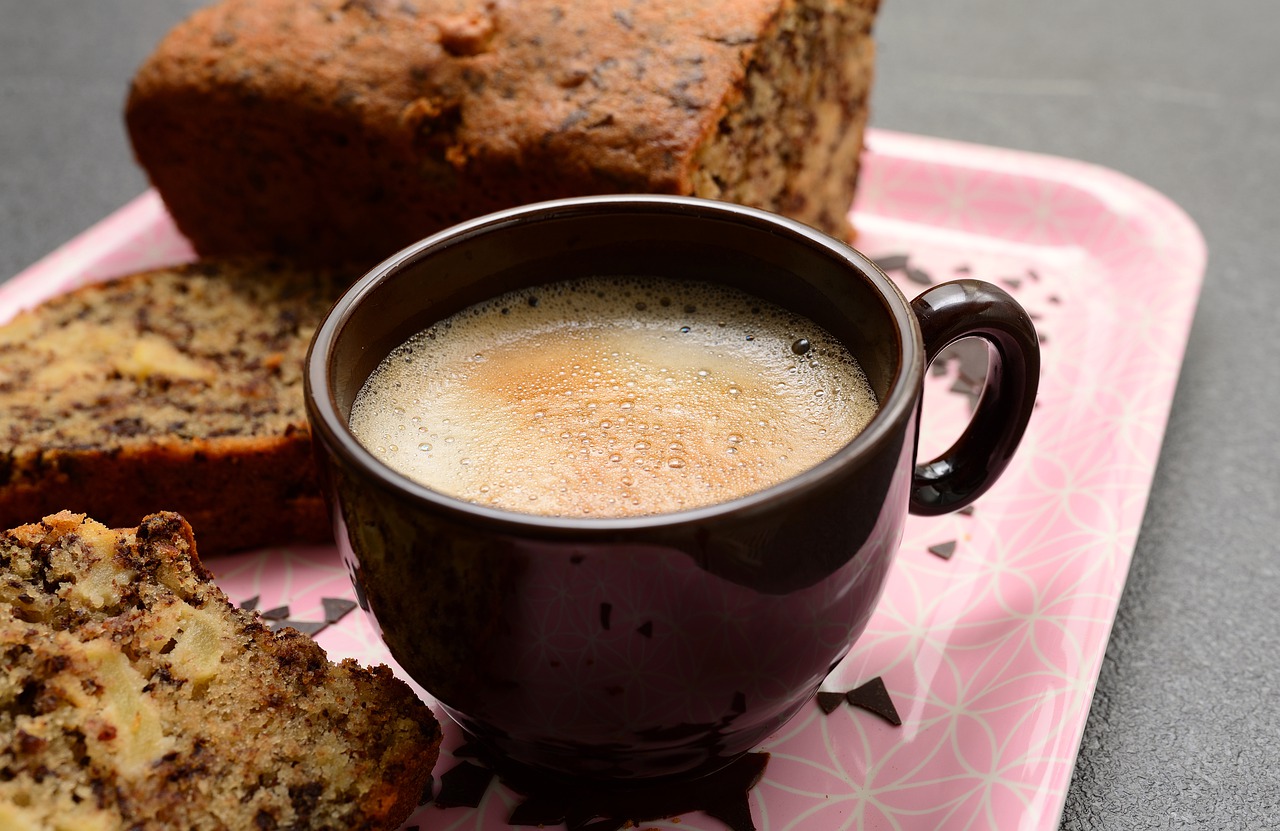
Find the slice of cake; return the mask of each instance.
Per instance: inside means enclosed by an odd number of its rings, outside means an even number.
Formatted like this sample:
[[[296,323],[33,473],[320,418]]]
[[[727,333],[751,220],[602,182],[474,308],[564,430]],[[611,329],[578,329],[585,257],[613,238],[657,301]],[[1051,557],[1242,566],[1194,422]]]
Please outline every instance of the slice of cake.
[[[290,628],[273,635],[252,613],[233,607],[200,563],[190,526],[176,513],[151,514],[136,529],[112,530],[84,516],[64,512],[0,534],[0,829],[79,831],[186,829],[389,829],[397,827],[420,801],[438,752],[440,729],[429,709],[384,666],[368,670],[349,660],[333,665],[314,642]]]
[[[167,36],[134,77],[125,115],[135,153],[181,229],[203,254],[274,252],[328,262],[379,259],[441,228],[493,210],[552,198],[618,192],[685,194],[748,204],[788,215],[844,237],[859,164],[874,58],[871,30],[879,0],[520,0],[223,0],[194,14]]]
[[[198,531],[205,554],[238,548],[331,539],[331,525],[317,481],[303,401],[303,361],[312,333],[349,279],[332,273],[293,269],[274,262],[209,262],[143,273],[79,289],[55,298],[0,327],[0,529],[65,509],[86,513],[113,527],[129,527],[157,509],[181,511]]]

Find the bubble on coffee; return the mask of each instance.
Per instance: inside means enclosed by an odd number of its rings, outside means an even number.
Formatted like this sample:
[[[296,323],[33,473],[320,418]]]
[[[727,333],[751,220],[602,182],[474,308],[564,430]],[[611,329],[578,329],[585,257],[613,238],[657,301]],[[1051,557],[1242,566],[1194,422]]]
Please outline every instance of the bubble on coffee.
[[[365,383],[353,406],[349,425],[359,441],[392,469],[440,493],[479,504],[524,513],[581,517],[620,517],[674,512],[727,501],[773,486],[823,461],[855,437],[876,413],[877,401],[857,361],[839,341],[806,318],[736,290],[711,284],[613,277],[572,281],[518,291],[478,304],[428,328],[392,352]]]

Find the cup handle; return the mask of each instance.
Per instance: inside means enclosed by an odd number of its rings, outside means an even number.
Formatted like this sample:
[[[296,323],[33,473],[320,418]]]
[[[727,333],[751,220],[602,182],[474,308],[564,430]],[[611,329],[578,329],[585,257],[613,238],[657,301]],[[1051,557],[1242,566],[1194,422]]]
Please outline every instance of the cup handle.
[[[956,510],[974,501],[996,481],[1010,460],[1025,431],[1035,403],[1040,373],[1039,339],[1029,315],[1011,296],[996,286],[977,280],[959,280],[933,286],[910,303],[920,323],[928,365],[948,346],[965,337],[979,337],[989,344],[988,374],[971,421],[961,436],[941,457],[915,467],[909,506],[912,514],[933,516]]]

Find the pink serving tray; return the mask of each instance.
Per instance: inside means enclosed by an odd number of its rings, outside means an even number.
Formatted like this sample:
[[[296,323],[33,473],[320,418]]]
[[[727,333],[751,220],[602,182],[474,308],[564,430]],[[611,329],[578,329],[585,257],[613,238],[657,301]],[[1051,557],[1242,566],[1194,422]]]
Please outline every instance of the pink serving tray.
[[[902,717],[900,728],[846,705],[826,716],[815,704],[768,741],[771,763],[748,799],[760,831],[1053,829],[1057,826],[1097,677],[1145,506],[1205,266],[1203,238],[1185,214],[1163,196],[1116,172],[1075,161],[872,130],[854,216],[860,249],[877,259],[906,254],[912,271],[894,270],[909,297],[924,283],[971,275],[1003,285],[1032,312],[1043,335],[1044,366],[1039,407],[1015,462],[971,514],[911,520],[881,605],[860,641],[823,686],[841,692],[881,675]],[[192,258],[154,193],[147,193],[0,287],[0,319],[83,282]],[[293,621],[323,621],[321,598],[351,598],[352,589],[334,548],[296,548],[255,551],[208,562],[236,603],[257,597],[260,610],[286,606]],[[958,360],[929,375],[921,454],[935,453],[957,434],[969,411]],[[517,796],[494,784],[477,809],[422,807],[408,823],[426,831],[503,829]],[[315,636],[332,657],[391,662],[369,625],[357,611]],[[722,831],[721,822],[699,813],[641,827],[677,831]],[[449,724],[437,775],[452,767],[458,733]],[[947,561],[928,549],[954,542],[954,555]]]

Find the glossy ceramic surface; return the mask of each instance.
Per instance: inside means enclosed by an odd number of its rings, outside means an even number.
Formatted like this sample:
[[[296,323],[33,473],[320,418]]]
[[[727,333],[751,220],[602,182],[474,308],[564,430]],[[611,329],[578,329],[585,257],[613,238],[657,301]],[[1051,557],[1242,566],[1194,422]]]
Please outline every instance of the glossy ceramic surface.
[[[928,493],[929,507],[958,508],[985,490],[1007,463],[1033,409],[1040,360],[1035,330],[1025,312],[998,287],[972,280],[944,283],[916,300],[926,327],[920,327],[901,292],[861,254],[808,227],[758,210],[695,199],[640,195],[560,200],[498,212],[435,235],[387,259],[346,291],[317,330],[305,366],[307,411],[335,511],[338,546],[392,655],[467,731],[499,757],[553,773],[623,783],[717,770],[766,739],[802,708],[863,629],[882,590],[905,520],[925,359],[955,340],[978,332],[993,341],[991,380],[971,428],[914,494]],[[879,401],[878,412],[862,433],[821,462],[768,489],[696,509],[631,518],[538,517],[496,510],[443,496],[396,473],[356,440],[347,426],[353,402],[367,377],[404,338],[474,302],[525,287],[619,271],[682,281],[714,281],[781,305],[821,325],[855,355]],[[543,598],[554,598],[558,613],[547,616]]]
[[[873,131],[855,215],[859,249],[881,260],[906,254],[909,269],[892,269],[908,297],[920,292],[924,281],[971,275],[1003,286],[1035,316],[1044,340],[1040,403],[1021,448],[999,483],[977,502],[973,514],[910,519],[883,598],[860,641],[823,687],[844,690],[882,675],[904,723],[896,728],[867,713],[844,706],[827,715],[812,706],[764,743],[773,759],[750,797],[755,824],[763,831],[833,831],[837,829],[1056,829],[1095,682],[1141,521],[1204,269],[1205,251],[1200,234],[1184,213],[1159,194],[1117,173],[1073,161]],[[150,193],[0,288],[0,317],[85,281],[191,257]],[[351,598],[350,580],[333,547],[250,552],[211,562],[222,586],[236,601],[256,597],[262,610],[287,605],[292,620],[322,621],[321,597]],[[926,381],[924,457],[942,450],[970,412],[961,360]],[[421,809],[407,824],[434,831],[500,829],[516,798],[502,787],[492,787],[478,809]],[[386,651],[364,617],[352,613],[316,636],[332,656],[385,661]],[[644,828],[719,831],[724,825],[699,813],[673,821],[644,823]],[[949,561],[928,550],[955,544]],[[454,762],[446,751],[437,772],[448,771]],[[556,614],[556,598],[548,597],[545,614]]]

